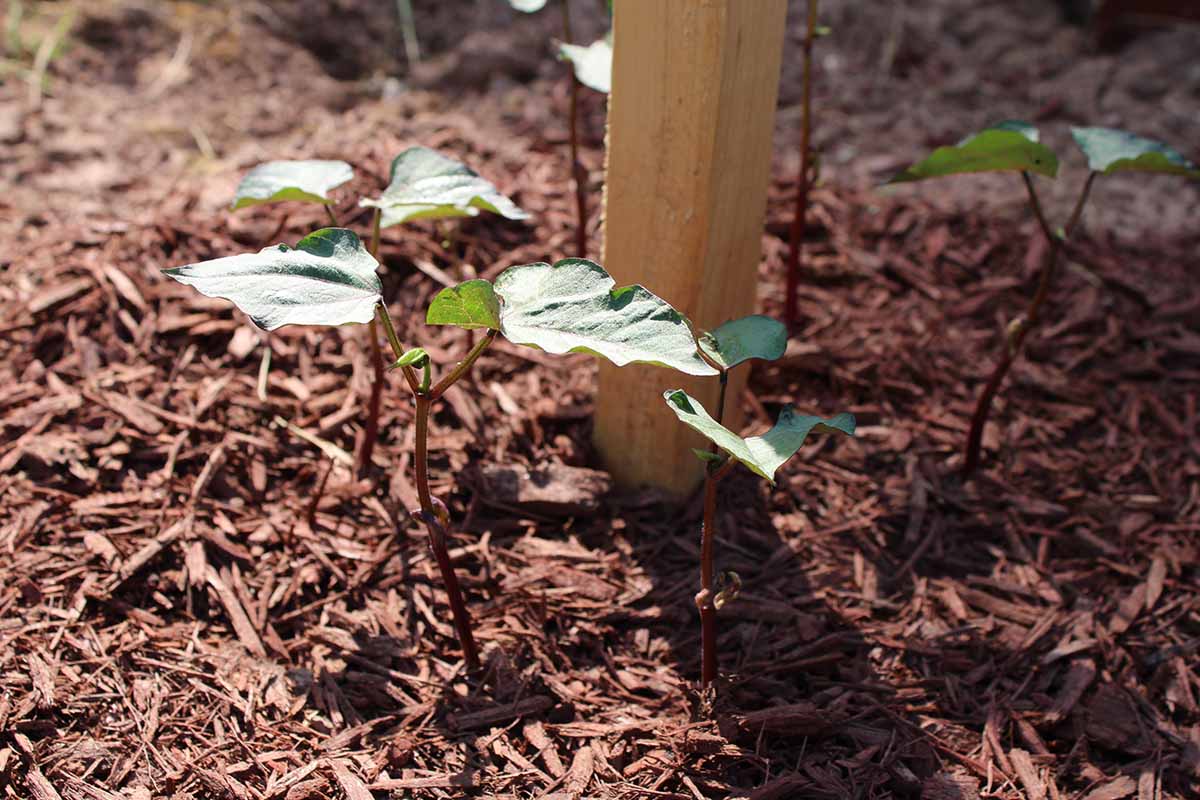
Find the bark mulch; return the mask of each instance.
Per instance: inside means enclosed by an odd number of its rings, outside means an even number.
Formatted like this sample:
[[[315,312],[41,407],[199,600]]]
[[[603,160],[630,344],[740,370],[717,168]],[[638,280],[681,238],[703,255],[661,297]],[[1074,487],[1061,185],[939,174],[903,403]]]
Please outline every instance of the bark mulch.
[[[159,268],[258,247],[322,224],[314,211],[214,214],[196,177],[119,218],[46,211],[18,234],[19,257],[0,257],[0,654],[0,786],[10,798],[342,798],[398,797],[627,798],[1190,798],[1200,791],[1200,555],[1199,290],[1193,251],[1167,240],[1120,246],[1099,232],[1084,240],[995,408],[982,474],[964,485],[954,472],[974,401],[1010,320],[1033,290],[1042,244],[1031,221],[943,211],[913,199],[834,187],[817,190],[802,299],[805,323],[780,362],[755,369],[743,403],[748,427],[762,428],[786,401],[812,412],[854,411],[860,434],[812,442],[770,488],[743,471],[723,484],[719,568],[739,573],[744,589],[720,614],[722,682],[716,697],[698,695],[697,511],[648,492],[612,491],[589,443],[594,363],[497,345],[436,412],[430,443],[435,493],[447,500],[455,524],[452,553],[486,652],[483,675],[465,675],[422,528],[411,522],[411,408],[391,375],[372,474],[358,481],[349,467],[371,378],[362,329],[256,331],[234,310],[160,277]],[[385,238],[385,290],[403,339],[447,364],[467,351],[463,334],[421,325],[419,312],[443,283],[560,253],[569,244],[572,209],[561,137],[541,124],[564,101],[548,80],[484,102],[468,116],[419,93],[387,109],[355,110],[317,130],[347,145],[336,153],[360,167],[354,191],[371,192],[402,144],[439,146],[481,167],[536,217],[529,226],[483,219],[463,223],[449,257],[432,225],[391,230]],[[777,315],[791,188],[782,177],[773,188],[761,270],[763,311]],[[587,159],[599,168],[597,103]],[[308,130],[279,147],[302,149]]]

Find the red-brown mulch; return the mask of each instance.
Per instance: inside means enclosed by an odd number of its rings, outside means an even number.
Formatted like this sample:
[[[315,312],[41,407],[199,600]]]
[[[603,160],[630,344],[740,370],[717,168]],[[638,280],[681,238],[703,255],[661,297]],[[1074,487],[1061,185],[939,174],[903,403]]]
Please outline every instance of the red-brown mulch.
[[[782,361],[755,369],[744,405],[749,427],[763,427],[782,404],[857,414],[858,437],[814,441],[771,489],[742,471],[724,484],[719,565],[740,575],[744,590],[720,615],[723,680],[716,699],[698,696],[697,514],[648,492],[606,494],[588,438],[594,364],[498,345],[437,411],[431,442],[435,493],[447,500],[455,519],[454,556],[486,654],[483,676],[465,675],[423,529],[411,523],[411,406],[391,375],[373,475],[357,482],[348,468],[371,378],[361,329],[254,331],[239,313],[158,276],[158,268],[296,239],[321,219],[308,210],[212,213],[206,178],[182,177],[167,194],[146,190],[124,216],[78,218],[51,208],[20,230],[18,257],[0,256],[0,377],[0,775],[5,797],[53,798],[596,797],[629,798],[1189,798],[1200,790],[1200,572],[1199,285],[1192,251],[1166,240],[1131,249],[1094,237],[1060,278],[1045,326],[1033,334],[996,407],[984,471],[965,486],[954,472],[975,394],[989,371],[1004,326],[1030,295],[1042,246],[1031,221],[938,211],[915,200],[835,188],[816,191],[800,330]],[[481,168],[536,216],[528,226],[483,219],[464,223],[449,259],[430,225],[390,230],[384,242],[386,295],[405,340],[448,364],[466,352],[463,334],[421,325],[420,311],[443,280],[552,256],[569,246],[572,210],[560,130],[561,86],[549,79],[483,99],[471,115],[421,93],[317,123],[329,151],[304,152],[306,133],[284,136],[280,155],[347,156],[360,170],[350,195],[377,190],[389,156],[408,143],[440,147]],[[776,315],[791,190],[781,171],[764,238],[763,307]],[[598,170],[601,103],[591,103],[589,164]],[[554,465],[550,491],[509,475]],[[264,341],[272,354],[264,385],[259,378]]]

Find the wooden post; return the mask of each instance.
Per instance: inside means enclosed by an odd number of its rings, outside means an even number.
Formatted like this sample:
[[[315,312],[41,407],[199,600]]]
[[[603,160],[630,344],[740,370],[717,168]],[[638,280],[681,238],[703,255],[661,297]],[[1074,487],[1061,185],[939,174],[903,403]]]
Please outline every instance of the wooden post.
[[[710,328],[754,310],[786,11],[786,0],[616,0],[614,4],[614,60],[610,100],[604,208],[605,231],[602,263],[621,285],[639,282],[681,310],[700,328]],[[679,423],[660,397],[665,388],[684,388],[716,414],[717,378],[691,378],[667,369],[637,365],[618,369],[604,362],[600,368],[594,436],[602,458],[619,485],[655,485],[679,496],[693,490],[702,477],[702,465],[690,450],[703,442]],[[736,430],[740,422],[738,407],[747,367],[732,372],[725,423]]]

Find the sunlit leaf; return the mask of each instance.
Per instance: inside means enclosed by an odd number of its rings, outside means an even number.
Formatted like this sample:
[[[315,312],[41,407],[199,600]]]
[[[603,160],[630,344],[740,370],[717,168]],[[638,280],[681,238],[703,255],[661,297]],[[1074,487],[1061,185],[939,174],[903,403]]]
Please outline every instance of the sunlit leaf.
[[[441,290],[435,297],[428,309],[426,320],[427,324],[436,325],[454,325],[467,329],[500,329],[500,303],[491,283],[482,279],[475,279]]]
[[[343,161],[327,160],[289,160],[267,162],[257,166],[244,176],[238,187],[231,207],[236,210],[247,206],[284,201],[301,201],[328,205],[332,203],[328,196],[330,191],[352,179],[353,173],[351,166]]]
[[[1122,130],[1102,127],[1072,127],[1070,131],[1077,144],[1087,157],[1090,169],[1106,175],[1121,171],[1135,171],[1174,174],[1200,180],[1200,169],[1172,148],[1160,142],[1142,137]]]
[[[614,289],[615,282],[599,264],[583,259],[565,259],[554,264],[538,263],[509,268],[498,276],[494,289],[501,299],[500,332],[513,343],[534,346],[551,353],[583,352],[605,357],[617,365],[648,363],[673,368],[692,375],[714,375],[718,371],[703,361],[686,320],[677,310],[638,284]]]
[[[1057,175],[1058,161],[1054,153],[1038,141],[1038,132],[1032,125],[1019,121],[1004,121],[966,138],[957,145],[938,148],[929,156],[893,177],[888,183],[898,183],[956,174],[996,171],[1028,171],[1052,178]]]
[[[545,6],[547,0],[509,0],[511,7],[519,11],[527,13],[533,13],[539,11]]]
[[[379,198],[361,200],[360,205],[381,208],[381,226],[386,227],[417,219],[475,216],[483,210],[516,220],[525,219],[529,216],[491,183],[463,164],[426,147],[415,147],[405,150],[392,161],[390,184]]]
[[[787,345],[787,329],[780,321],[761,315],[752,315],[728,322],[701,336],[699,342],[701,349],[715,363],[727,370],[749,359],[775,360],[783,356]]]
[[[281,244],[253,253],[241,254],[164,270],[165,274],[182,283],[192,286],[205,295],[230,300],[260,327],[270,331],[289,324],[316,325],[334,325],[369,322],[373,318],[375,306],[381,302],[382,285],[376,272],[377,263],[352,231],[341,228],[326,228],[307,235],[294,248]]]
[[[664,399],[680,420],[713,442],[721,449],[759,475],[774,483],[774,476],[779,467],[797,452],[810,432],[837,432],[853,435],[855,428],[854,417],[846,412],[830,418],[800,415],[790,406],[783,408],[775,426],[761,436],[743,438],[714,420],[699,402],[680,389],[664,391]]]
[[[575,74],[580,83],[594,90],[607,94],[611,91],[612,49],[611,41],[606,37],[588,46],[583,46],[564,43],[559,44],[560,56],[572,62]]]

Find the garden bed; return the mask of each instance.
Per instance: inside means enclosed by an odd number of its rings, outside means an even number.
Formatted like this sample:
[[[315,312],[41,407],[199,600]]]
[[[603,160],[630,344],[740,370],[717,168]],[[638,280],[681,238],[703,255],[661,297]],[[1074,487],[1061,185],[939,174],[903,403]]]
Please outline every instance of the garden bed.
[[[1042,240],[1002,194],[978,205],[863,188],[894,157],[869,151],[842,163],[836,148],[883,136],[884,120],[864,95],[859,132],[835,71],[828,73],[825,186],[815,192],[800,331],[782,360],[752,372],[746,424],[761,430],[788,401],[811,413],[854,412],[859,434],[811,443],[770,489],[743,471],[723,482],[720,567],[740,574],[744,591],[721,615],[723,679],[715,702],[696,694],[700,638],[695,607],[698,513],[650,492],[609,491],[589,441],[595,362],[496,345],[436,415],[430,441],[436,492],[452,509],[454,559],[476,618],[485,674],[466,676],[423,530],[411,523],[411,407],[392,374],[372,475],[357,481],[338,453],[353,453],[371,377],[361,329],[285,328],[270,335],[270,373],[259,379],[263,335],[229,307],[160,277],[158,269],[296,239],[323,222],[318,210],[223,212],[241,172],[264,158],[343,157],[356,165],[360,195],[380,191],[390,158],[409,144],[441,148],[484,173],[534,216],[527,224],[481,218],[464,222],[449,260],[432,223],[385,232],[383,284],[403,339],[447,364],[466,353],[466,335],[421,324],[423,310],[443,282],[563,255],[573,238],[561,69],[536,47],[553,22],[483,10],[472,25],[511,44],[472,67],[448,15],[417,17],[433,53],[414,77],[386,46],[284,37],[287,4],[89,4],[40,94],[15,79],[0,86],[2,157],[0,288],[0,637],[0,783],[8,797],[62,798],[670,797],[1189,798],[1199,787],[1200,521],[1200,286],[1195,259],[1194,192],[1172,184],[1176,210],[1163,213],[1162,184],[1109,191],[1079,248],[1087,258],[1062,272],[1045,325],[1032,336],[994,413],[983,471],[964,486],[952,469],[1004,327],[1033,290]],[[1068,45],[1121,82],[1198,39],[1187,31],[1148,35],[1117,56],[1090,54],[1081,35],[1041,11],[1032,18],[1030,88],[1005,96],[1014,117],[1066,68],[1048,57]],[[779,317],[797,117],[784,108],[760,274],[762,311]],[[1135,91],[1108,97],[1104,111],[1168,140],[1187,90],[1171,86],[1158,95],[1161,117],[1149,122]],[[998,5],[955,20],[931,2],[914,31],[944,23],[947,37],[987,24],[1024,46]],[[603,97],[585,94],[584,158],[600,194]],[[878,85],[922,84],[922,62],[901,45]],[[836,17],[826,57],[852,58],[834,43],[883,34]],[[293,13],[364,20],[366,3],[312,3]],[[925,107],[955,132],[974,129],[980,111]],[[938,141],[941,131],[896,139],[895,166]],[[983,72],[970,47],[944,48],[957,70]],[[510,489],[553,464],[534,497]],[[1046,119],[1081,122],[1069,96]],[[1117,220],[1139,229],[1139,240],[1107,235]],[[783,99],[796,101],[792,66],[785,68]],[[603,20],[585,15],[581,40]]]

